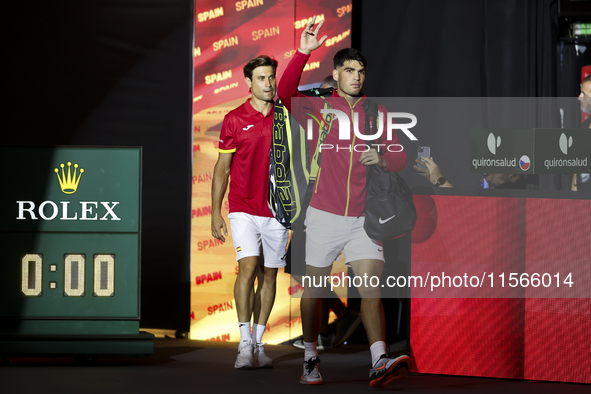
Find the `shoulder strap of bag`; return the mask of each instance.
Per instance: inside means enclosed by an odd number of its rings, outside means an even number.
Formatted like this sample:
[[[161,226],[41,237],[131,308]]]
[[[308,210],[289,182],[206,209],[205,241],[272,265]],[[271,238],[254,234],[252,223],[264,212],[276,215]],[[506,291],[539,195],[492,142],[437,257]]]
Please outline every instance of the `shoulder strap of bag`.
[[[320,147],[324,142],[326,138],[330,131],[334,117],[333,113],[325,113],[322,117],[323,121],[321,122],[317,144],[311,163],[311,168],[310,177],[311,181],[316,181],[319,171],[321,162],[321,151]],[[324,97],[320,97],[324,100],[324,109],[329,109],[331,108],[330,104],[326,101]]]
[[[308,181],[308,186],[303,200],[302,200],[300,216],[305,218],[305,213],[312,197],[316,180],[319,173],[321,158],[321,153],[320,146],[325,141],[326,137],[330,131],[334,117],[333,114],[327,113],[322,116],[323,121],[321,122],[320,133],[314,154],[311,161],[310,170]],[[332,88],[329,89],[314,89],[302,92],[302,94],[312,97],[318,97],[324,100],[324,109],[332,108],[325,98],[327,96],[332,96],[333,92]],[[303,234],[303,220],[298,220],[293,228],[295,237],[299,236],[295,234]],[[303,125],[300,125],[300,133],[305,136],[306,132]]]
[[[371,135],[377,133],[378,127],[378,104],[370,99],[366,99],[363,104],[363,108],[365,112],[365,135]],[[366,187],[369,180],[371,169],[372,166],[366,166]],[[370,117],[373,118],[373,127],[370,127]],[[367,147],[371,147],[369,143],[366,142]],[[377,164],[374,166],[378,166]]]
[[[327,113],[322,115],[322,121],[316,119],[320,124],[320,133],[315,151],[311,161],[310,182],[315,182],[317,178],[321,161],[321,152],[320,147],[324,142],[331,128],[334,115],[329,113]],[[330,88],[326,89],[315,88],[301,92],[303,95],[311,97],[320,97],[324,102],[324,109],[329,109],[331,108],[330,104],[325,100],[327,96],[332,96],[334,89]],[[313,117],[315,115],[308,114]]]

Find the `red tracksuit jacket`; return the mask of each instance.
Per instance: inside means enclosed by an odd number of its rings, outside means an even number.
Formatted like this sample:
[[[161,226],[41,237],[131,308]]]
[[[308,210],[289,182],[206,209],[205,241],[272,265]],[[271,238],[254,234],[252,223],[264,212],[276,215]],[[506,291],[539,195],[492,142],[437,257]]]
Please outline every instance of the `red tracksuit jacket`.
[[[316,209],[342,216],[360,216],[363,212],[365,201],[366,167],[359,162],[362,151],[359,147],[359,153],[353,149],[336,149],[337,146],[345,148],[366,143],[355,137],[352,121],[354,113],[358,113],[358,119],[359,131],[364,134],[365,124],[365,113],[363,109],[363,103],[367,97],[363,95],[352,105],[344,98],[340,97],[335,89],[333,96],[325,99],[332,108],[340,110],[349,115],[351,135],[351,140],[339,140],[339,121],[335,118],[324,143],[336,147],[331,149],[322,149],[321,162],[310,205]],[[278,86],[278,96],[291,113],[298,119],[300,113],[310,111],[302,108],[292,108],[291,97],[306,97],[297,90],[300,81],[301,75],[309,56],[297,51],[288,65]],[[406,162],[406,154],[404,150],[400,152],[391,152],[383,146],[379,149],[387,163],[386,171],[398,172],[405,168]],[[378,141],[367,142],[390,145],[399,144],[395,130],[390,141],[386,139],[386,129]],[[323,99],[305,100],[305,107],[313,106],[312,110],[318,114],[323,107]],[[311,157],[317,147],[318,133],[314,133],[314,139],[309,141]],[[378,110],[385,115],[387,110],[381,105]],[[394,146],[391,150],[399,150]]]

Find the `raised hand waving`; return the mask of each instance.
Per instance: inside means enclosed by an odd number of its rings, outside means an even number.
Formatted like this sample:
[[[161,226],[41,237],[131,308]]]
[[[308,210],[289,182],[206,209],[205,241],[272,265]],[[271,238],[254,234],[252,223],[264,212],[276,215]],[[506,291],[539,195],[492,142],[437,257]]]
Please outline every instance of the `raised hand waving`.
[[[328,35],[324,35],[320,40],[318,38],[320,29],[324,22],[324,20],[320,21],[316,28],[317,29],[313,29],[316,18],[315,15],[311,20],[306,26],[301,36],[300,41],[300,46],[299,51],[305,54],[310,54],[314,50],[320,47],[326,39]]]

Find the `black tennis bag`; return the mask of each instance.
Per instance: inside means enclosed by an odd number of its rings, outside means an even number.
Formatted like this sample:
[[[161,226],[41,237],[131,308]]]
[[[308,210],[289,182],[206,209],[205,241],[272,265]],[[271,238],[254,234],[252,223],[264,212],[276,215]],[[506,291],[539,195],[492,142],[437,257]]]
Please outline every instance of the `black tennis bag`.
[[[295,231],[299,229],[303,234],[304,222],[307,209],[311,199],[317,172],[321,158],[320,150],[316,149],[315,154],[311,157],[305,130],[287,110],[278,98],[275,104],[274,113],[272,144],[270,154],[270,174],[268,200],[268,205],[275,218],[285,227]],[[313,89],[302,92],[305,96],[322,98],[332,95],[333,89]],[[327,127],[326,134],[330,129],[333,117],[330,113],[325,119],[324,123]],[[323,142],[319,137],[318,144]]]
[[[367,167],[367,175],[366,198],[364,210],[364,228],[367,234],[371,239],[383,241],[400,237],[411,231],[416,223],[417,215],[412,193],[404,180],[399,174],[385,171],[377,165]]]
[[[416,223],[417,215],[412,193],[410,189],[402,177],[397,173],[384,171],[379,165],[366,166],[366,194],[364,212],[365,219],[364,228],[370,239],[383,241],[400,237],[413,230]],[[377,126],[378,107],[376,103],[367,100],[364,104],[366,124],[365,130],[366,134],[370,134],[369,118],[373,116],[374,131]]]

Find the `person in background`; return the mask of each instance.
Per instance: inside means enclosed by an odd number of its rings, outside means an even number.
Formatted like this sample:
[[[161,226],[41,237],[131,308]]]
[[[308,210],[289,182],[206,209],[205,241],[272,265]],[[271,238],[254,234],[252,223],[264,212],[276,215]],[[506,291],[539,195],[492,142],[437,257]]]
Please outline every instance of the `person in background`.
[[[578,97],[580,104],[581,111],[588,114],[591,114],[591,74],[584,78],[580,86],[580,94]],[[581,173],[583,174],[573,174],[571,186],[571,191],[577,191],[580,189],[584,189],[588,190],[591,189],[590,174]],[[586,129],[591,129],[591,115],[581,124],[581,128]]]
[[[443,175],[440,168],[432,158],[422,157],[420,160],[415,158],[416,165],[413,166],[417,171],[421,175],[427,179],[435,186],[445,188],[452,188],[454,187]],[[524,176],[519,174],[487,173],[485,179],[493,189],[526,189],[526,180]]]
[[[330,76],[325,77],[321,86],[321,88],[325,89],[326,88],[337,88],[337,83],[334,79],[332,75],[328,75]]]
[[[412,167],[421,175],[426,178],[429,182],[438,187],[448,188],[452,188],[454,187],[443,175],[438,165],[434,161],[432,157],[421,157],[421,159],[415,159],[416,164]]]

